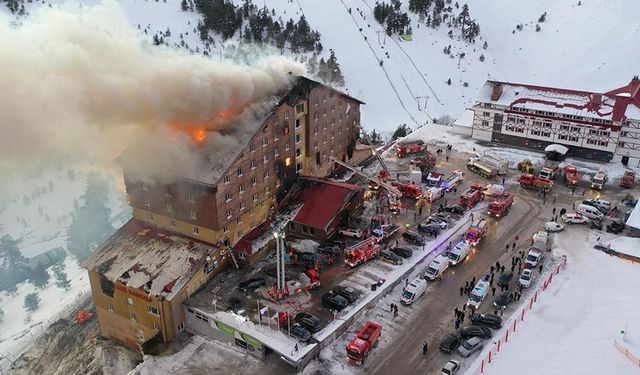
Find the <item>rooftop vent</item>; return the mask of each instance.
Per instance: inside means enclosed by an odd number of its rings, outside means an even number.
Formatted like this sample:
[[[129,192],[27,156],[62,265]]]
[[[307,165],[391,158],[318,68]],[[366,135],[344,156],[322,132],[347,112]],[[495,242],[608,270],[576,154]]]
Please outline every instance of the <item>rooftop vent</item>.
[[[495,101],[499,99],[501,95],[503,90],[502,85],[501,83],[494,83],[492,90],[491,99],[493,101]]]

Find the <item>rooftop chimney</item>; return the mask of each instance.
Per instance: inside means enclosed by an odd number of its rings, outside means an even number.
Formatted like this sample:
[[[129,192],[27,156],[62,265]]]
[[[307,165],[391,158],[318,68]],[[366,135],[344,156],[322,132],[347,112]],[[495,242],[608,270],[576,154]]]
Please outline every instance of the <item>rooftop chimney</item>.
[[[592,95],[591,102],[593,106],[596,110],[597,109],[601,106],[602,102],[602,94],[596,93]]]
[[[492,90],[491,100],[494,101],[498,100],[500,97],[502,93],[502,84],[500,83],[494,83]]]

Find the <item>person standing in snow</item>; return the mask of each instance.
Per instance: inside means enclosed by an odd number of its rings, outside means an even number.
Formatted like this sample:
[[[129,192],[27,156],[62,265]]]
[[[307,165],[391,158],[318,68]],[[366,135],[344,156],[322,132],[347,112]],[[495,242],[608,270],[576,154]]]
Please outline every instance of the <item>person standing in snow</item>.
[[[426,340],[423,345],[423,355],[426,355],[428,350],[428,344]]]

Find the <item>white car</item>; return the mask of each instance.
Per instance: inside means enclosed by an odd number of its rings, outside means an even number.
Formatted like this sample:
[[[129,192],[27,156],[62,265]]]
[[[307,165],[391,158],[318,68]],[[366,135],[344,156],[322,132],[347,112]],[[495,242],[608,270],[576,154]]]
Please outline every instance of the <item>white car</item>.
[[[340,229],[338,233],[344,236],[354,238],[362,238],[363,234],[362,230],[350,228],[346,228],[344,229]]]
[[[484,194],[488,196],[500,196],[504,194],[505,192],[505,188],[503,185],[495,184],[490,184],[485,187]]]
[[[453,375],[457,373],[460,368],[460,364],[459,361],[453,360],[449,360],[444,366],[441,371],[441,375]]]
[[[522,272],[518,281],[519,284],[527,289],[530,285],[532,280],[533,274],[531,269],[524,269]]]
[[[590,221],[587,217],[582,215],[578,213],[567,213],[562,216],[562,219],[565,223],[570,224],[586,224]]]
[[[545,223],[545,230],[549,232],[557,232],[561,231],[565,229],[564,225],[561,224],[554,221],[549,222]]]

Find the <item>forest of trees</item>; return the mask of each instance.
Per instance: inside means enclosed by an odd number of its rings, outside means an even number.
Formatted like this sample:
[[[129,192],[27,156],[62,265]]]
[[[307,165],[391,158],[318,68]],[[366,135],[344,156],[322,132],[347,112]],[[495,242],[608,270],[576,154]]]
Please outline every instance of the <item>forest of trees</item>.
[[[336,58],[334,50],[330,50],[330,56],[325,62],[324,58],[321,58],[318,64],[318,68],[317,75],[323,82],[340,86],[344,85],[345,81],[339,65]]]
[[[400,8],[402,4],[399,0],[391,0],[391,3],[381,2],[376,2],[374,9],[374,17],[377,21],[379,23],[385,26],[386,32],[390,37],[393,34],[412,34],[411,26],[411,22],[406,12],[402,12]]]
[[[460,35],[466,42],[474,43],[480,32],[480,26],[470,15],[468,5],[464,3],[461,7],[458,2],[453,3],[452,0],[409,0],[409,10],[414,13],[419,15],[421,20],[425,22],[426,25],[435,29],[444,24],[453,29],[460,29]],[[453,37],[452,31],[449,35]]]
[[[212,31],[222,36],[223,39],[228,39],[238,33],[247,44],[252,42],[270,44],[283,51],[288,46],[294,53],[301,52],[323,51],[319,32],[312,29],[303,14],[296,22],[291,18],[284,24],[281,18],[276,19],[274,10],[270,10],[256,6],[251,0],[245,0],[241,6],[236,6],[231,0],[195,0],[195,6],[198,12],[203,15],[203,21],[198,24],[197,28],[203,41],[209,40],[208,33]],[[184,2],[181,9],[189,8],[188,3]]]

